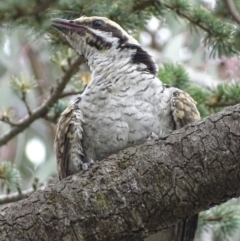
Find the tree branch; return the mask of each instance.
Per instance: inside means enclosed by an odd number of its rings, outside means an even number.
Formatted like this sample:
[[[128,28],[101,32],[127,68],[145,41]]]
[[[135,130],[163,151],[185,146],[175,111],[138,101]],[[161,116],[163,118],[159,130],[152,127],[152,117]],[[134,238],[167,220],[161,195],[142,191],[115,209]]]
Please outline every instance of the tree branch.
[[[33,188],[32,188],[25,190],[21,191],[21,193],[17,192],[9,194],[4,195],[0,195],[0,205],[6,204],[14,202],[16,202],[23,199],[27,197],[35,191],[37,190]]]
[[[228,10],[228,11],[237,24],[240,25],[240,16],[239,12],[238,12],[236,7],[233,1],[234,0],[224,0],[226,6]]]
[[[191,23],[193,28],[193,26],[203,30],[207,35],[208,37],[204,40],[204,44],[212,47],[214,45],[213,43],[213,39],[216,46],[217,46],[217,42],[219,46],[223,44],[223,42],[227,49],[228,47],[228,52],[226,51],[221,53],[220,55],[224,55],[228,54],[232,51],[231,55],[232,53],[233,55],[237,49],[238,51],[238,45],[234,42],[234,38],[229,32],[228,37],[225,36],[227,32],[224,30],[231,26],[223,23],[222,27],[222,31],[216,31],[212,26],[213,24],[217,24],[221,23],[214,18],[213,19],[211,13],[207,11],[205,13],[208,17],[208,19],[211,18],[211,24],[209,24],[209,19],[208,21],[204,21],[204,19],[199,19],[199,15],[193,14],[194,10],[198,9],[200,5],[197,5],[194,7],[189,8],[188,11],[184,10],[177,6],[177,1],[166,1],[161,2],[160,0],[160,2],[164,8],[168,9],[175,13],[179,16],[185,19]],[[155,5],[159,3],[159,1],[153,0],[147,0],[136,4],[133,8],[133,12],[138,12],[142,11],[147,8]],[[220,54],[221,49],[222,48],[215,48],[218,49]],[[234,29],[234,27],[232,24],[232,29]]]
[[[43,191],[39,191],[30,195],[30,197],[13,204],[0,212],[0,240],[35,240],[36,236],[40,240],[83,240],[87,241],[106,240],[140,240],[149,235],[200,211],[207,209],[214,205],[219,204],[240,195],[240,148],[240,105],[236,105],[200,121],[186,126],[161,139],[148,142],[143,145],[126,149],[94,165],[89,171],[68,177],[55,185],[50,185]]]
[[[57,102],[59,98],[61,98],[62,93],[66,85],[69,81],[70,79],[78,69],[81,63],[85,62],[84,61],[83,57],[79,56],[72,64],[69,68],[64,74],[63,76],[58,83],[58,85],[54,88],[52,93],[46,101],[45,101],[38,107],[34,110],[33,110],[31,115],[25,117],[17,123],[17,126],[14,126],[0,137],[0,146],[6,144],[8,141],[21,132],[34,122],[37,119],[46,115],[51,107]]]
[[[26,94],[26,92],[22,92],[21,94],[22,94],[21,98],[27,110],[29,116],[30,115],[33,113],[31,113],[31,109],[27,101]]]
[[[163,2],[162,4],[168,9],[175,12],[180,16],[186,19],[190,22],[194,24],[209,34],[212,34],[211,29],[210,29],[205,26],[200,22],[193,19],[191,15],[178,11],[170,4],[166,3]],[[145,1],[141,2],[135,6],[134,5],[133,11],[135,12],[142,11],[147,8],[156,4],[159,1],[153,0],[147,0],[149,1]]]
[[[138,1],[136,5],[134,6],[133,7],[132,11],[134,12],[138,12],[142,11],[147,8],[151,6],[154,6],[157,2],[158,4],[158,0],[148,0],[146,1]]]
[[[16,2],[11,4],[9,3],[3,3],[1,4],[0,15],[0,20],[1,22],[15,20],[23,17],[27,17],[31,16],[36,18],[50,7],[56,4],[58,2],[55,0],[50,1],[42,0],[37,0],[35,1],[25,1],[24,4],[20,2]]]
[[[79,90],[72,90],[66,91],[62,93],[61,98],[62,98],[74,95],[78,95],[83,93],[83,89]]]

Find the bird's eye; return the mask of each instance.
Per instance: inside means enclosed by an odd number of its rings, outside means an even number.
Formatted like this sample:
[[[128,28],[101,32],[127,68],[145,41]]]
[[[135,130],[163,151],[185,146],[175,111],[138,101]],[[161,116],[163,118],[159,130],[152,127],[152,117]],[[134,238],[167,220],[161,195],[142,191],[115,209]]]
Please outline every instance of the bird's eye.
[[[99,20],[95,20],[92,22],[92,26],[95,28],[100,28],[104,26],[105,25],[104,21],[97,19]]]

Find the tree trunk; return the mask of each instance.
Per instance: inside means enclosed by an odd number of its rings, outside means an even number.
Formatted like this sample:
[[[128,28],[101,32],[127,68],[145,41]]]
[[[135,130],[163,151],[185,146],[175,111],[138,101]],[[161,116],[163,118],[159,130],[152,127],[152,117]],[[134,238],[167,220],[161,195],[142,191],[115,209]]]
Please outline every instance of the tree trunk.
[[[28,198],[11,205],[0,212],[0,240],[25,240],[46,240],[50,241],[69,240],[141,240],[153,233],[169,226],[189,216],[226,201],[231,198],[240,196],[240,104],[226,109],[220,113],[211,116],[196,123],[192,123],[164,138],[146,143],[140,146],[129,148],[109,157],[105,160],[95,164],[89,171],[69,177],[54,185],[50,185],[43,191],[38,191],[32,194]]]

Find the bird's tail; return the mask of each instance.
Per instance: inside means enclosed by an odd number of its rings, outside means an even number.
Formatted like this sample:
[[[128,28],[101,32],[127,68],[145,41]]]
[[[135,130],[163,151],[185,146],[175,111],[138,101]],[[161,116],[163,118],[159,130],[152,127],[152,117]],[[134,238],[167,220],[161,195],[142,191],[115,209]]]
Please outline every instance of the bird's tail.
[[[193,241],[194,239],[195,234],[197,229],[198,221],[198,214],[195,215],[184,220],[175,225],[174,238],[174,240],[172,241]]]

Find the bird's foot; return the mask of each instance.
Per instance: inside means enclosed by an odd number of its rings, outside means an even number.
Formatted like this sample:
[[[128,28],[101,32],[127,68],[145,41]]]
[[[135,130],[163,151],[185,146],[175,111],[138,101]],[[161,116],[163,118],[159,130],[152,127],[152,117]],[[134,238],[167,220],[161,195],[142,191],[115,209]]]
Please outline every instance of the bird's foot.
[[[147,139],[147,141],[153,140],[159,137],[155,134],[156,133],[151,132]]]
[[[96,162],[92,159],[89,159],[88,162],[86,162],[82,163],[82,170],[86,171],[87,170],[91,167],[89,166],[91,166]]]

